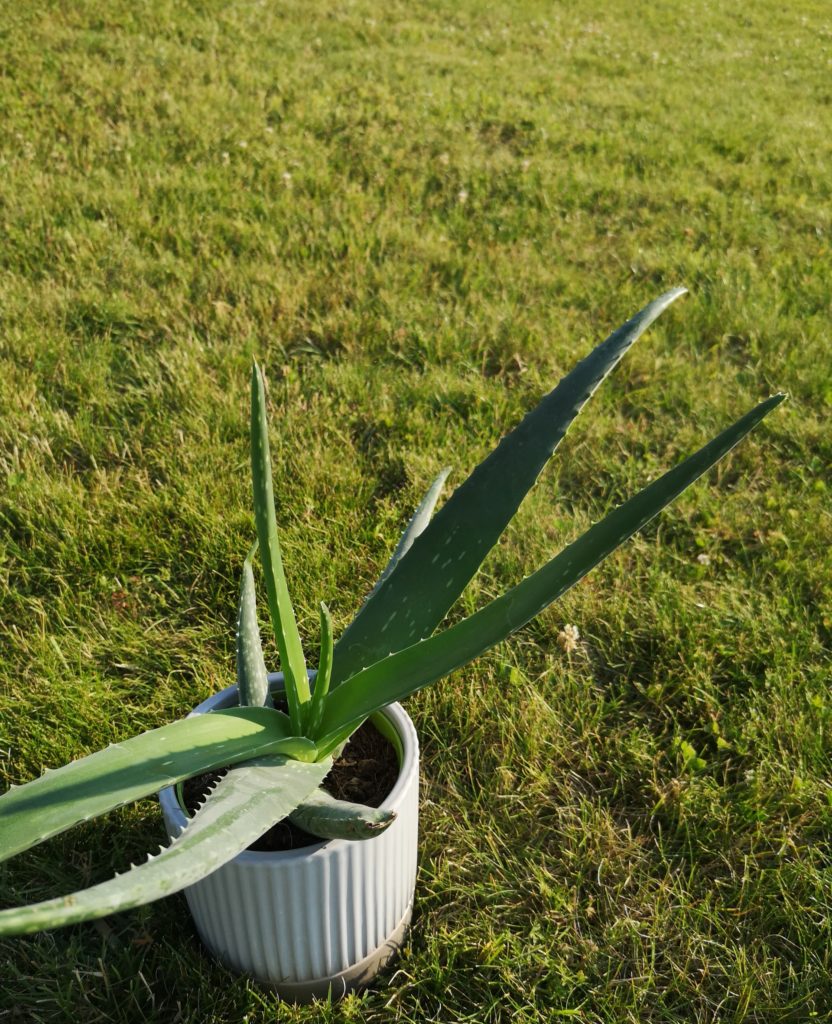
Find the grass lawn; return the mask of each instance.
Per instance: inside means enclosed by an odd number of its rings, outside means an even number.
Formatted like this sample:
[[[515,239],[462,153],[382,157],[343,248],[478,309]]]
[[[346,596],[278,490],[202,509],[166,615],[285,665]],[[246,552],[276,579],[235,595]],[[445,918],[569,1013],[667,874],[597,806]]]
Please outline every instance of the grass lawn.
[[[256,355],[270,379],[273,461],[285,563],[308,652],[317,650],[317,600],[326,599],[341,629],[368,589],[429,480],[448,463],[455,483],[578,357],[661,291],[680,283],[692,290],[643,339],[581,417],[453,616],[472,610],[540,564],[564,542],[770,392],[785,388],[792,398],[715,471],[522,634],[408,704],[423,741],[422,837],[414,925],[406,951],[380,985],[337,1006],[294,1009],[224,971],[201,950],[181,895],[98,923],[1,943],[0,1021],[149,1024],[304,1022],[799,1022],[832,1019],[832,826],[830,640],[832,633],[830,143],[832,23],[823,0],[518,2],[317,0],[87,0],[81,3],[30,1],[0,11],[0,774],[5,785],[177,716],[231,681],[238,572],[253,535],[247,462],[248,368]],[[57,895],[108,877],[164,839],[157,804],[147,800],[45,844],[0,867],[3,906]],[[558,636],[571,623],[582,639],[568,652]]]

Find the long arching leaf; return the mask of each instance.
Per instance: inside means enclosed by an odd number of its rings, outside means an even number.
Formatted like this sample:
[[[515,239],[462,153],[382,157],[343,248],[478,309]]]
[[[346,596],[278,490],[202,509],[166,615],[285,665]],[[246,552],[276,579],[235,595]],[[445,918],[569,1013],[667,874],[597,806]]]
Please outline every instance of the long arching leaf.
[[[200,880],[230,860],[290,812],[321,783],[331,766],[330,760],[311,764],[274,757],[229,771],[219,782],[195,816],[168,848],[122,875],[71,895],[34,904],[0,911],[0,935],[23,934],[91,919],[144,904],[176,892]]]
[[[263,708],[236,708],[187,718],[112,745],[52,771],[26,784],[13,787],[0,798],[0,860],[4,860],[75,825],[127,803],[155,793],[166,786],[205,771],[272,753],[300,753],[299,744],[312,748],[312,744],[292,736],[288,717],[275,710]]]
[[[353,723],[425,686],[471,660],[518,629],[565,592],[733,448],[765,415],[786,398],[780,393],[764,401],[698,451],[608,515],[531,576],[475,614],[443,632],[382,660],[349,679],[328,695],[318,745],[323,754]]]
[[[350,676],[391,653],[407,648],[433,632],[475,573],[516,512],[519,505],[580,410],[634,342],[667,307],[687,290],[678,287],[657,298],[611,335],[573,369],[468,477],[404,554],[387,577],[380,582],[335,645],[332,690]]]

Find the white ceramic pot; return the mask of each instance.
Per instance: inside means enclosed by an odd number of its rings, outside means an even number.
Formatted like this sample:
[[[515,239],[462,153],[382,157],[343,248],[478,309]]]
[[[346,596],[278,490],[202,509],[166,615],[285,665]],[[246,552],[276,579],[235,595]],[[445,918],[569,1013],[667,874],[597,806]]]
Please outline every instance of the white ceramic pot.
[[[252,975],[257,981],[276,989],[283,997],[301,1003],[331,992],[335,998],[364,985],[393,957],[403,941],[411,915],[417,863],[419,750],[414,725],[400,704],[393,704],[373,718],[376,726],[392,740],[399,756],[400,776],[382,806],[397,811],[396,821],[381,835],[362,841],[329,840],[287,852],[245,852],[184,891],[198,932],[207,947],[230,968]],[[177,836],[188,821],[173,786],[158,794],[169,837]],[[201,703],[192,715],[237,705],[237,688],[233,685]],[[275,689],[283,683],[280,675],[269,676]]]

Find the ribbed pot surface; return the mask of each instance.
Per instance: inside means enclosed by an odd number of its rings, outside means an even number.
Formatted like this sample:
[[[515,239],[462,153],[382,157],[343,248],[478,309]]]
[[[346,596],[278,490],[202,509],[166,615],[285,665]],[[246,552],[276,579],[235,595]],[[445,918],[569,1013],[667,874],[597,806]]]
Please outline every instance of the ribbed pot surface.
[[[328,840],[302,849],[283,852],[244,852],[184,892],[201,939],[225,964],[279,990],[289,998],[302,1000],[331,991],[334,996],[367,982],[387,962],[401,943],[411,912],[417,865],[418,819],[418,740],[411,720],[399,703],[381,712],[402,739],[402,757],[398,781],[382,806],[397,811],[397,818],[385,832],[367,841]],[[187,823],[172,786],[159,793],[168,834],[173,838]],[[236,705],[237,687],[230,687],[201,704],[194,714]]]

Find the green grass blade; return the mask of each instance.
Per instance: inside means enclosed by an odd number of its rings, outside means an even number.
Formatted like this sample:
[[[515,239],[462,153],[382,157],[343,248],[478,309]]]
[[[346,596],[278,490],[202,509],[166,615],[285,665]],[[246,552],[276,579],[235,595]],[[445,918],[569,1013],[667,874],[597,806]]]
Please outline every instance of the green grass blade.
[[[310,697],[305,661],[293,609],[284,574],[276,523],[267,424],[264,380],[256,362],[252,368],[251,405],[251,456],[255,518],[261,559],[263,564],[270,614],[284,677],[286,697],[294,730],[298,734],[303,733],[304,717],[302,706]]]
[[[366,840],[380,834],[390,826],[397,816],[395,811],[376,808],[337,799],[323,789],[318,789],[301,803],[289,816],[292,822],[311,834],[324,839]]]
[[[307,764],[278,757],[272,757],[233,770],[225,775],[187,826],[168,848],[122,875],[68,896],[0,912],[0,935],[20,934],[67,925],[135,907],[174,893],[198,881],[230,860],[290,812],[321,783],[331,766],[329,761]]]
[[[430,635],[462,592],[519,507],[522,500],[583,406],[640,335],[686,289],[676,288],[653,301],[591,352],[541,401],[460,486],[365,603],[336,644],[332,683],[333,689],[351,675],[388,654],[408,647],[420,639]]]
[[[289,719],[279,711],[263,708],[236,708],[187,718],[112,745],[46,774],[24,785],[13,787],[0,797],[0,860],[6,859],[77,824],[199,773],[265,754],[284,752],[295,754]]]
[[[325,699],[329,691],[331,674],[333,650],[333,639],[332,618],[326,603],[320,602],[320,611],[321,647],[319,665],[315,679],[315,683],[306,726],[307,732],[311,735],[319,728],[323,713]]]
[[[565,592],[733,448],[756,424],[786,397],[780,393],[764,401],[698,451],[608,515],[531,576],[475,614],[438,635],[391,656],[350,678],[328,697],[321,728],[320,750],[326,750],[331,737],[341,735],[347,727],[390,703],[399,700],[460,667],[517,630]]]
[[[239,701],[241,706],[272,707],[272,700],[269,692],[268,675],[263,655],[259,626],[257,618],[255,585],[251,561],[254,548],[246,559],[243,565],[237,628],[236,660]]]

